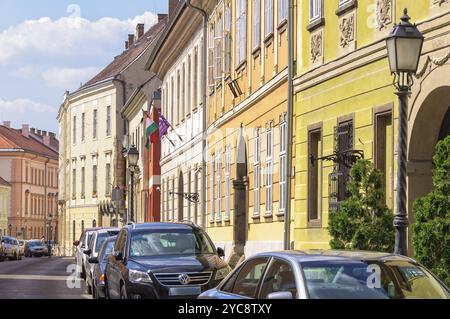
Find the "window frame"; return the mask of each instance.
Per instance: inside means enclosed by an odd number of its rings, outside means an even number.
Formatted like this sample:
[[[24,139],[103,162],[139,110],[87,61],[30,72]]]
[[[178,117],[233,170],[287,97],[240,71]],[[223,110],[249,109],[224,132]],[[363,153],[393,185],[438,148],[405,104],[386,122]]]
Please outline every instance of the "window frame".
[[[253,169],[254,169],[253,176],[253,215],[255,218],[260,216],[261,198],[261,136],[260,134],[261,128],[257,127],[254,132],[253,150],[254,154]]]
[[[283,116],[280,122],[279,128],[280,136],[280,157],[279,155],[280,160],[279,165],[280,169],[279,178],[279,209],[280,215],[285,214],[286,204],[286,198],[289,200],[291,199],[286,196],[287,190],[287,182],[288,178],[287,169],[287,146],[288,142],[287,131],[287,122],[285,117]]]
[[[322,202],[323,174],[323,168],[322,161],[316,160],[315,164],[317,167],[317,186],[316,184],[317,192],[317,218],[311,218],[311,209],[312,201],[310,189],[312,187],[311,178],[311,169],[312,165],[310,161],[308,161],[307,176],[308,185],[307,190],[307,224],[309,228],[318,228],[322,227],[322,219],[323,207]],[[318,145],[318,149],[317,153],[318,157],[322,156],[323,152],[323,126],[322,122],[308,126],[307,136],[308,158],[312,153],[312,138],[311,138],[313,134],[319,134],[320,138],[320,148]]]
[[[323,9],[324,3],[323,5],[323,0],[309,0],[309,21],[310,23],[313,22],[320,20],[322,17],[323,19]],[[316,4],[318,8],[314,10]]]
[[[273,120],[267,124],[266,129],[266,152],[265,175],[265,216],[268,217],[272,216],[273,212],[273,160],[274,162],[273,153],[274,148],[273,137]]]

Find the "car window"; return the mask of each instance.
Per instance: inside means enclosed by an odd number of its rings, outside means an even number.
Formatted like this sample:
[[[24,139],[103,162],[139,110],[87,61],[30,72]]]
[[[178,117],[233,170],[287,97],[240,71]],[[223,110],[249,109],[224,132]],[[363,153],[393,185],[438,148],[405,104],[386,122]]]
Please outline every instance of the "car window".
[[[295,276],[292,267],[288,262],[281,260],[277,259],[273,259],[269,266],[263,281],[261,289],[260,298],[264,299],[268,298],[268,295],[275,292],[282,292],[287,291],[292,294],[292,298],[296,298],[297,294],[297,289],[296,285]]]
[[[118,252],[121,251],[124,257],[126,252],[125,250],[126,248],[127,233],[126,230],[122,230],[119,235],[116,242],[114,247],[114,251]]]
[[[99,252],[99,261],[103,261],[103,262],[107,261],[108,257],[108,256],[111,252],[114,245],[114,241],[112,239],[111,241],[107,241],[103,243]]]
[[[259,258],[253,259],[249,261],[244,265],[242,267],[238,275],[232,291],[233,294],[254,298],[255,297],[258,285],[266,267],[268,260],[265,256],[264,258]]]

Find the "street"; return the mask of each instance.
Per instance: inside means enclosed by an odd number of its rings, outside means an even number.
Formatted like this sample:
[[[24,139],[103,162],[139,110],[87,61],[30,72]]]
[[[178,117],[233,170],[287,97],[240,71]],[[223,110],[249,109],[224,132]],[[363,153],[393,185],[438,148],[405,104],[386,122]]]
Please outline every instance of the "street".
[[[73,271],[74,269],[74,257],[52,257],[50,260],[47,256],[41,258],[24,258],[18,261],[8,261],[0,262],[0,299],[90,299],[90,295],[85,295],[85,288],[84,281],[74,279]]]

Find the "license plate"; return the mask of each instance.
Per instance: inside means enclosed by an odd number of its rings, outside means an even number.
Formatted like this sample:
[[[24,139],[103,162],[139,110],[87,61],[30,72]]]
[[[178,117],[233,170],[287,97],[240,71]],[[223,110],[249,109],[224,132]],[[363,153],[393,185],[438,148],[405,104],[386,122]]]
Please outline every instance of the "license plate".
[[[199,295],[201,292],[201,288],[197,286],[195,287],[184,287],[170,288],[169,292],[169,296],[186,296]]]

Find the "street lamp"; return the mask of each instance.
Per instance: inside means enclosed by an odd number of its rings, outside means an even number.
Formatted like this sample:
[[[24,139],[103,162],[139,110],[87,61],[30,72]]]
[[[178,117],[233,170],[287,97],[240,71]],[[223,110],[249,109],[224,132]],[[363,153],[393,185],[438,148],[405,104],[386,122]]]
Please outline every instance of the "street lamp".
[[[407,13],[406,7],[404,13],[399,24],[395,24],[392,31],[386,40],[390,70],[394,77],[393,84],[397,90],[396,94],[399,99],[399,118],[398,141],[398,161],[397,184],[397,209],[394,220],[394,226],[396,230],[394,254],[407,255],[406,240],[406,232],[408,225],[408,220],[406,214],[406,187],[407,133],[408,126],[407,123],[408,101],[413,83],[413,76],[417,71],[419,61],[421,54],[424,38],[416,26],[409,22],[410,18]]]
[[[13,235],[12,234],[12,224],[9,224],[8,229],[9,227],[9,236]]]
[[[50,241],[52,230],[51,231],[52,214],[48,214],[47,221],[48,223],[47,228],[48,226],[47,237],[48,235],[47,242],[48,248],[49,258],[51,258],[51,243]]]
[[[126,157],[127,157],[130,174],[131,183],[130,186],[130,222],[134,222],[134,209],[133,205],[134,189],[134,173],[137,167],[137,165],[139,157],[139,153],[135,146],[133,144],[132,147],[128,149]]]

